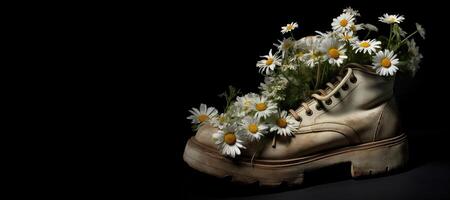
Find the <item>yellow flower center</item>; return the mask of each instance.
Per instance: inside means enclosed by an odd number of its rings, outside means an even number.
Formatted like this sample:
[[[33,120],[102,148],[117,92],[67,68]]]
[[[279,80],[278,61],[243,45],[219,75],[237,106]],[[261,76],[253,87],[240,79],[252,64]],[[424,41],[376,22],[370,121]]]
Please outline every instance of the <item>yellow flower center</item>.
[[[285,128],[287,126],[287,122],[286,119],[282,118],[278,119],[276,122],[277,126],[282,127],[280,128]]]
[[[224,117],[226,116],[220,116],[219,118],[219,122],[222,123],[224,123],[226,118]]]
[[[335,48],[332,48],[328,50],[328,53],[329,57],[333,58],[334,59],[338,59],[340,55],[339,51]]]
[[[385,68],[389,68],[391,66],[391,62],[390,59],[386,58],[384,58],[383,60],[382,58],[381,65],[381,66]]]
[[[322,54],[320,51],[316,51],[311,54],[311,59],[313,60],[317,60],[315,59],[321,58],[319,57],[323,55]]]
[[[225,134],[224,137],[224,142],[229,145],[234,145],[236,142],[236,137],[234,132],[229,132]]]
[[[292,30],[293,29],[293,25],[292,24],[288,24],[287,26],[287,30]]]
[[[286,50],[290,48],[291,48],[292,44],[291,42],[283,42],[282,47],[282,49]]]
[[[273,62],[273,58],[268,58],[266,61],[266,65],[271,65]]]
[[[200,123],[201,123],[209,119],[209,117],[207,116],[208,115],[202,114],[197,117],[197,118]]]
[[[243,104],[244,110],[249,110],[247,109],[251,108],[252,101],[250,100],[244,100]]]
[[[387,21],[391,23],[394,23],[396,20],[396,18],[391,16],[387,18]]]
[[[267,109],[267,105],[264,103],[257,103],[255,107],[257,111],[263,111]]]
[[[360,47],[366,48],[370,46],[370,44],[369,43],[364,41],[365,42],[361,42],[360,45]]]
[[[345,40],[349,40],[352,39],[352,36],[348,35],[344,35],[343,39]]]
[[[349,22],[345,19],[343,19],[340,21],[340,25],[343,27],[346,27],[348,23]]]
[[[255,124],[250,124],[248,127],[249,132],[253,133],[254,134],[258,132],[258,126]]]

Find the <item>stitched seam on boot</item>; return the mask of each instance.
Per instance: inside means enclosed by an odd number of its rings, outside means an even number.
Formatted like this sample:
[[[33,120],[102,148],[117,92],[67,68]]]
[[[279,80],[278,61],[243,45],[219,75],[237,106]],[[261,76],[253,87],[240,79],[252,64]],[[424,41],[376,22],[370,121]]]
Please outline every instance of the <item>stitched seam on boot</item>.
[[[338,131],[331,129],[317,129],[319,130],[315,130],[311,132],[305,133],[304,134],[312,133],[327,132],[337,133],[343,136],[346,140],[349,146],[350,145],[355,145],[360,143],[357,141],[355,141],[351,138],[352,137],[340,131]]]
[[[360,140],[360,138],[355,129],[352,127],[348,125],[343,123],[331,122],[319,122],[321,123],[316,123],[311,125],[303,126],[302,128],[312,127],[315,126],[323,124],[335,124],[344,126],[350,128],[355,134]],[[298,132],[297,130],[296,134],[301,134],[310,132],[312,131],[304,131]]]
[[[373,140],[372,140],[373,142],[376,141],[376,138],[378,135],[381,124],[381,120],[384,114],[385,109],[386,105],[390,103],[390,98],[388,102],[389,103],[384,104],[380,115],[377,123],[377,127],[374,134],[373,135]]]
[[[361,143],[361,139],[359,135],[354,128],[346,124],[333,122],[323,122],[315,124],[306,126],[303,127],[313,127],[321,124],[328,125],[326,124],[333,125],[338,125],[343,126],[349,128],[354,133],[350,134],[354,136],[348,136],[344,133],[343,132],[328,128],[329,127],[323,128],[318,128],[310,130],[298,132],[294,133],[297,134],[303,134],[314,133],[324,131],[328,131],[337,132],[345,136],[348,141],[351,144],[349,145],[357,144]],[[351,139],[348,137],[351,137],[355,139]]]

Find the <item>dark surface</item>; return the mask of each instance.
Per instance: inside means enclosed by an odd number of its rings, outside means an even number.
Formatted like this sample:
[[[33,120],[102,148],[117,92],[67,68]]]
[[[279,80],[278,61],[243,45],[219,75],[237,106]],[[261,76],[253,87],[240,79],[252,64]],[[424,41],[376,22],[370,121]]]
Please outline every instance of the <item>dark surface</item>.
[[[410,159],[408,167],[388,174],[379,176],[355,179],[351,178],[349,164],[342,164],[325,168],[305,174],[305,181],[303,185],[294,187],[290,187],[283,185],[273,188],[268,188],[260,187],[255,184],[249,185],[240,185],[230,182],[229,179],[220,179],[208,176],[189,168],[186,164],[183,165],[184,169],[183,183],[179,186],[184,199],[268,199],[272,200],[277,199],[450,199],[450,161],[447,159],[445,142],[432,140],[430,136],[434,136],[437,132],[417,132],[411,131],[409,135]]]
[[[307,187],[299,189],[282,190],[269,192],[261,190],[255,190],[251,196],[246,196],[228,197],[223,199],[256,199],[260,200],[267,199],[274,200],[281,199],[285,200],[292,199],[448,199],[450,194],[449,188],[450,180],[450,175],[448,170],[450,163],[448,162],[436,162],[428,163],[411,170],[385,177],[367,179],[353,180],[337,180]],[[223,190],[211,190],[217,193],[211,195],[206,199],[215,199],[218,194],[229,192],[230,188]],[[192,195],[191,199],[202,199]],[[238,191],[244,189],[239,187]]]

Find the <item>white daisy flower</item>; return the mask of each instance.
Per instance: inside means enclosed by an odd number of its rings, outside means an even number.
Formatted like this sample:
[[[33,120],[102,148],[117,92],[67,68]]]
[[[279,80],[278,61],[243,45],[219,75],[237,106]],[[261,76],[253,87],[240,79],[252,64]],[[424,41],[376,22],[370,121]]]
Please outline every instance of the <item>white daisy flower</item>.
[[[416,23],[416,27],[418,32],[423,39],[425,39],[425,30],[420,24]]]
[[[376,53],[377,49],[380,49],[381,47],[381,42],[374,39],[370,40],[355,41],[352,45],[354,51],[356,48],[356,53],[360,52],[367,53],[370,55],[373,53]]]
[[[260,83],[260,86],[258,88],[263,91],[265,91],[269,90],[269,86],[274,83],[275,78],[267,76],[265,77],[264,78],[264,83]]]
[[[323,53],[321,51],[317,50],[310,50],[308,53],[304,54],[303,58],[302,59],[306,64],[308,66],[311,68],[312,68],[318,65],[319,62],[323,61]]]
[[[230,116],[230,118],[237,117],[241,118],[246,116],[251,110],[246,109],[245,107],[235,101],[232,105],[230,105],[226,113],[227,113],[228,116]]]
[[[405,18],[403,16],[395,15],[390,15],[386,13],[387,14],[385,14],[381,17],[379,17],[379,21],[385,23],[390,24],[397,23],[401,23]]]
[[[211,119],[209,122],[212,126],[217,128],[221,129],[226,126],[228,125],[228,119],[226,114],[222,113],[221,114]]]
[[[308,36],[302,38],[295,43],[295,48],[298,49],[305,51],[308,51],[314,49],[318,49],[320,45],[321,41],[321,39],[317,36]]]
[[[257,67],[261,68],[259,69],[260,73],[264,72],[264,70],[266,74],[270,74],[275,68],[276,66],[280,66],[281,65],[281,61],[279,57],[275,54],[276,55],[272,55],[272,50],[270,50],[269,53],[269,55],[263,56],[260,57],[264,58],[266,58],[257,62]]]
[[[419,65],[423,57],[423,55],[419,53],[419,48],[416,44],[413,38],[411,41],[407,41],[408,51],[410,58],[408,61],[407,66],[411,71],[414,77],[417,71],[420,67]]]
[[[298,24],[295,22],[291,22],[293,23],[287,24],[287,25],[282,27],[281,33],[285,34],[286,33],[292,31],[297,28],[298,28]]]
[[[296,70],[297,68],[297,66],[291,63],[290,64],[286,64],[281,66],[282,71],[291,70]]]
[[[338,34],[338,32],[332,31],[328,31],[324,33],[320,31],[315,31],[315,32],[320,35],[316,36],[314,36],[320,39],[321,39],[332,37],[336,37]]]
[[[368,24],[363,24],[363,27],[367,29],[368,30],[376,32],[378,32],[378,28],[375,26],[371,24],[366,23]]]
[[[356,32],[360,30],[364,30],[364,28],[365,28],[363,24],[355,24],[351,26],[350,29],[351,31]]]
[[[343,13],[347,13],[354,16],[360,16],[360,14],[358,10],[354,10],[352,7],[347,7],[349,8],[343,9]]]
[[[332,24],[331,24],[334,31],[341,32],[351,30],[352,25],[354,25],[354,15],[352,15],[348,13],[344,13],[342,14],[336,18],[334,18]]]
[[[319,51],[322,40],[323,35],[335,35],[336,33],[329,32],[325,33],[320,32],[316,31],[321,36],[309,36],[302,38],[296,42],[296,48],[301,50],[300,52],[295,55],[295,58],[301,61],[306,63],[307,65],[308,66],[312,68],[318,64],[318,62],[322,61],[323,59],[322,53]]]
[[[275,78],[266,76],[264,80],[264,83],[261,83],[259,89],[261,90],[261,94],[267,97],[272,100],[277,101],[282,101],[285,99],[285,95],[282,91],[287,87],[288,81],[285,77],[279,76]]]
[[[415,40],[413,39],[410,41],[406,41],[408,48],[408,52],[415,56],[419,55],[419,48],[416,44]]]
[[[299,65],[295,64],[291,64],[293,63],[286,65],[283,66],[282,70],[284,71],[288,70],[295,71],[299,68]]]
[[[286,136],[292,136],[294,135],[294,131],[297,130],[298,127],[300,123],[291,116],[290,115],[288,116],[286,111],[282,111],[277,117],[276,119],[271,125],[270,131],[277,131],[275,132],[279,135]]]
[[[237,125],[233,124],[234,125],[229,125],[223,128],[224,129],[220,129],[215,133],[213,135],[213,139],[215,140],[215,144],[218,145],[218,150],[224,155],[229,156],[233,158],[237,155],[241,155],[241,150],[239,149],[244,149],[247,147],[243,146],[243,140],[241,140],[242,136],[239,133],[239,131]]]
[[[356,41],[358,39],[357,36],[354,36],[352,31],[346,31],[348,32],[343,32],[338,35],[340,41],[347,42],[351,42],[349,43]]]
[[[267,118],[273,114],[277,112],[277,106],[272,101],[268,100],[266,96],[263,95],[256,98],[255,97],[255,101],[253,105],[253,109],[255,112],[255,117],[259,119],[263,118]]]
[[[284,58],[287,52],[293,47],[294,47],[295,43],[295,41],[291,38],[286,38],[288,39],[283,39],[283,41],[278,40],[279,44],[274,44],[278,49],[279,52],[282,52],[282,58]]]
[[[258,95],[254,93],[249,93],[245,95],[244,96],[238,97],[236,99],[235,105],[241,108],[241,110],[245,112],[245,114],[252,110],[252,108],[256,98],[258,98]]]
[[[261,139],[264,135],[266,133],[267,133],[268,126],[260,122],[260,120],[256,118],[253,118],[248,116],[244,118],[240,124],[241,128],[241,132],[243,136],[244,134],[249,140],[250,141],[257,141]]]
[[[304,59],[305,52],[301,51],[303,50],[298,50],[298,51],[290,60],[290,62],[301,61],[303,61],[303,57]]]
[[[405,37],[407,33],[399,26],[398,27],[397,26],[398,30],[394,30],[394,33],[398,32],[399,35],[403,37]]]
[[[373,56],[373,68],[376,69],[376,73],[382,76],[389,76],[387,75],[393,76],[399,68],[396,66],[399,62],[399,61],[393,51],[386,49],[385,48],[384,52],[382,51],[377,52],[375,56]]]
[[[328,60],[330,64],[340,66],[347,57],[345,54],[346,50],[344,44],[339,43],[337,39],[331,38],[327,38],[322,42],[321,47],[321,51],[325,56]]]
[[[187,118],[187,119],[191,119],[193,124],[200,124],[204,123],[213,118],[217,116],[218,112],[214,107],[209,107],[208,109],[207,105],[203,104],[200,105],[200,110],[196,108],[193,108],[190,110],[189,111],[192,115],[188,117]]]

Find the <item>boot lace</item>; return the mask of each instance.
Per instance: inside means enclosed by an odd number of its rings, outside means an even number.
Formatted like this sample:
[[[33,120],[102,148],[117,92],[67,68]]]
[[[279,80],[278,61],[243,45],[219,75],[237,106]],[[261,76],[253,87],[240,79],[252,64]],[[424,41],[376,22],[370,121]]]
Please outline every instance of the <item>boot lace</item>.
[[[339,90],[341,89],[345,91],[346,90],[348,89],[347,81],[350,80],[350,82],[355,83],[356,83],[357,80],[353,73],[353,69],[346,67],[347,71],[344,77],[338,76],[335,78],[340,82],[336,85],[329,82],[326,83],[327,89],[324,90],[320,89],[318,91],[319,95],[315,93],[311,95],[313,100],[317,101],[318,102],[316,108],[317,110],[321,110],[323,109],[320,102],[324,102],[327,105],[331,105],[332,101],[331,97],[335,95],[336,98],[340,96]],[[310,107],[307,103],[303,102],[302,102],[300,107],[303,107],[307,116],[311,116],[313,113],[312,109]],[[302,119],[295,110],[290,109],[289,111],[294,118],[295,119],[301,123]],[[357,65],[355,64],[350,64],[346,66],[353,65]],[[328,93],[325,91],[329,91]]]
[[[348,69],[344,77],[338,76],[336,77],[338,84],[336,85],[329,82],[326,83],[327,89],[323,90],[322,88],[317,91],[321,94],[312,94],[312,100],[318,101],[317,102],[316,110],[322,110],[323,108],[321,102],[325,102],[326,105],[331,105],[332,101],[331,97],[334,96],[337,98],[340,97],[339,89],[346,90],[349,88],[347,82],[349,79],[351,83],[356,83],[357,79],[354,75],[351,66],[359,68],[364,68],[360,65],[355,63],[350,63],[343,69]],[[300,108],[303,107],[307,116],[311,116],[313,113],[312,109],[309,107],[308,103],[302,102]],[[289,111],[294,118],[301,123],[302,119],[295,110],[290,109]],[[276,139],[278,135],[274,134],[272,145],[273,148],[276,148]],[[326,91],[329,89],[328,94]],[[253,163],[253,157],[252,160]]]

